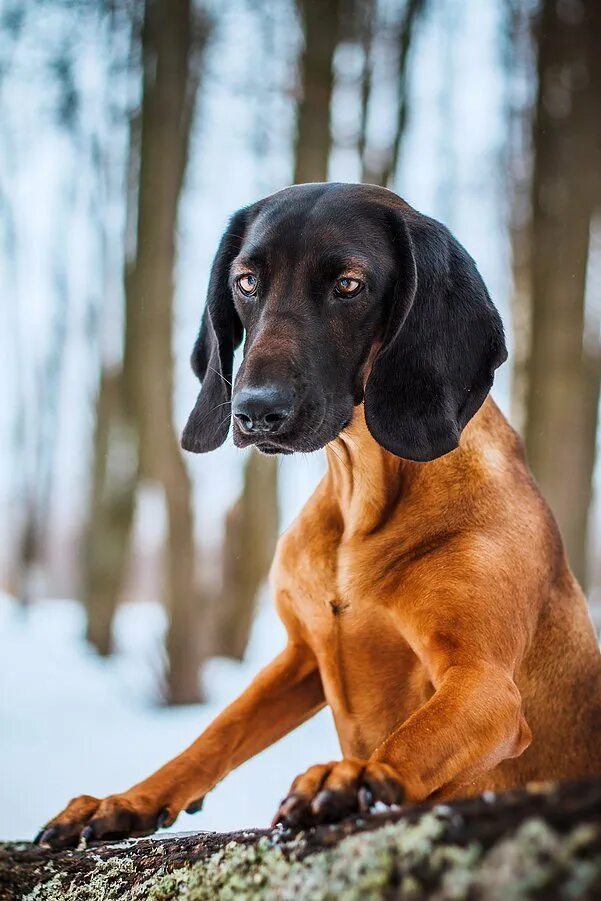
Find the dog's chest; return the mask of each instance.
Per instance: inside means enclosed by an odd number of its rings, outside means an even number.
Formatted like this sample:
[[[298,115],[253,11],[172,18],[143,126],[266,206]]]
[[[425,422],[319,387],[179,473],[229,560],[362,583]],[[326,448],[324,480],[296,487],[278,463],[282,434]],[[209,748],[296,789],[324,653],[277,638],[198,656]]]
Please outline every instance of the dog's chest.
[[[361,603],[349,584],[348,573],[344,568],[339,536],[322,532],[320,538],[299,543],[293,564],[288,573],[295,609],[304,628],[314,639],[326,637],[333,631],[349,631],[365,603]]]
[[[298,573],[294,594],[295,608],[307,640],[317,659],[326,697],[333,714],[344,754],[367,757],[400,720],[409,715],[424,701],[427,682],[419,661],[401,634],[390,610],[378,597],[377,583],[370,592],[353,579],[353,571],[343,553],[330,556],[316,555]]]
[[[333,713],[344,752],[358,756],[368,755],[400,719],[405,718],[425,699],[428,681],[420,662],[403,636],[391,608],[383,599],[380,581],[374,572],[372,579],[366,579],[364,562],[354,548],[345,542],[335,528],[325,529],[323,520],[310,530],[300,529],[289,534],[280,557],[283,566],[277,581],[292,609],[306,641],[316,656],[327,700]]]
[[[288,572],[287,580],[295,611],[310,644],[317,654],[321,648],[330,656],[341,641],[350,649],[355,643],[364,648],[370,645],[370,636],[382,633],[383,628],[389,635],[393,630],[389,611],[383,603],[377,580],[367,581],[361,564],[335,531],[326,532],[322,529],[317,538],[308,538],[297,544]]]

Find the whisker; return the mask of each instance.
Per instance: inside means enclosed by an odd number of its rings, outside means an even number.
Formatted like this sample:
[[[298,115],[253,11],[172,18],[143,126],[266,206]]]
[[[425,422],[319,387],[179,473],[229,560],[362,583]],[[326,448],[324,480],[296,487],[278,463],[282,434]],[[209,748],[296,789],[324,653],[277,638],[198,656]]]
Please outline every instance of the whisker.
[[[332,451],[339,461],[347,470],[351,475],[351,471],[347,463],[334,448],[332,442],[328,446]],[[319,435],[316,429],[309,424],[307,424],[309,429],[319,438]]]
[[[337,450],[336,451],[331,443],[329,446],[333,453],[337,458],[341,464],[345,467],[350,476],[351,470],[348,465],[348,464],[340,455]]]
[[[215,430],[215,432],[219,430],[224,424],[230,420],[230,418],[229,413],[219,424]]]
[[[204,414],[198,422],[197,424],[201,426],[201,425],[205,423],[208,418],[219,408],[227,405],[231,405],[231,401],[227,401],[216,405]]]
[[[346,432],[345,433],[345,441],[346,441],[352,446],[354,450],[359,451],[359,448],[357,443],[354,438]]]
[[[221,373],[213,367],[209,365],[206,367],[216,374],[221,378],[224,383],[230,386],[230,388],[233,388],[232,384],[229,380],[224,377],[222,373]]]
[[[345,467],[348,473],[351,474],[351,470],[348,465],[347,461],[341,456],[337,449],[334,448],[333,443],[330,443],[328,446],[332,452],[337,458],[341,464]]]

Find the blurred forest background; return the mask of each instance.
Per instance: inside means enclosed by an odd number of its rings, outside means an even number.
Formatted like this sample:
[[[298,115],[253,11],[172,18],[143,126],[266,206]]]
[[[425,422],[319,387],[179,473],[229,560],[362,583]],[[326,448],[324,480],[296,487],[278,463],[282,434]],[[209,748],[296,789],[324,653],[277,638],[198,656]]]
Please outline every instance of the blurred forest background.
[[[3,0],[0,7],[0,362],[2,393],[0,409],[0,584],[24,623],[39,600],[73,598],[84,608],[86,641],[104,658],[116,652],[114,620],[121,602],[154,601],[167,611],[163,653],[156,656],[154,698],[172,706],[203,701],[202,665],[213,656],[243,659],[277,535],[290,521],[322,471],[322,456],[282,462],[227,447],[208,458],[184,456],[178,436],[197,389],[187,362],[201,315],[211,258],[227,216],[237,208],[294,181],[357,180],[389,186],[421,210],[446,222],[476,259],[504,318],[511,346],[510,362],[499,375],[496,397],[524,437],[532,468],[559,521],[573,567],[595,607],[601,584],[597,443],[601,361],[601,4],[595,0],[335,0]]]

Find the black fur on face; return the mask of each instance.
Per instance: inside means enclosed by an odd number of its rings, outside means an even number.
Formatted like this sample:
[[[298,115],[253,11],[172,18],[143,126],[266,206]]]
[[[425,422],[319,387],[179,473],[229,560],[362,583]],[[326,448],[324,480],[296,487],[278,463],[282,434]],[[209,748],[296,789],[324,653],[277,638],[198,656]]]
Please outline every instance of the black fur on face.
[[[502,324],[471,257],[442,225],[417,213],[393,193],[374,186],[325,183],[290,187],[235,214],[224,234],[212,268],[206,308],[191,363],[203,386],[183,434],[182,447],[195,452],[210,451],[224,442],[230,426],[230,401],[234,411],[234,443],[241,448],[252,443],[268,454],[316,450],[334,439],[350,422],[354,406],[364,401],[367,426],[380,445],[398,456],[424,463],[457,448],[462,429],[482,404],[492,384],[494,371],[506,358]],[[244,358],[232,387],[233,353],[244,337]]]

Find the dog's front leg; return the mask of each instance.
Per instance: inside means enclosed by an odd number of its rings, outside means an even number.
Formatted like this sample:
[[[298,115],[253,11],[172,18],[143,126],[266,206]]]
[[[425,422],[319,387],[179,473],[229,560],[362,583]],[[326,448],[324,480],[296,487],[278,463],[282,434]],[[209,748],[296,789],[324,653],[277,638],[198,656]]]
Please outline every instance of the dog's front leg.
[[[322,685],[315,659],[304,644],[290,643],[284,651],[256,677],[247,690],[218,716],[199,738],[187,749],[148,778],[121,794],[110,796],[102,800],[89,796],[81,796],[72,800],[65,810],[48,823],[38,838],[40,844],[53,847],[65,847],[76,844],[82,835],[88,840],[146,835],[163,825],[172,824],[181,810],[199,810],[203,796],[236,767],[273,743],[317,712],[325,703]]]
[[[420,801],[452,784],[465,783],[490,770],[504,759],[519,756],[530,744],[532,736],[522,712],[521,696],[510,674],[503,668],[489,661],[449,666],[442,675],[436,691],[429,701],[391,734],[372,754],[369,762],[391,766],[403,786],[406,800]]]
[[[520,694],[509,673],[489,662],[450,666],[442,673],[435,694],[379,746],[367,760],[351,758],[312,767],[296,779],[276,815],[276,822],[297,826],[337,820],[370,807],[376,800],[388,804],[421,801],[449,785],[466,782],[487,771],[506,758],[518,756],[531,742],[531,732],[522,714]]]

